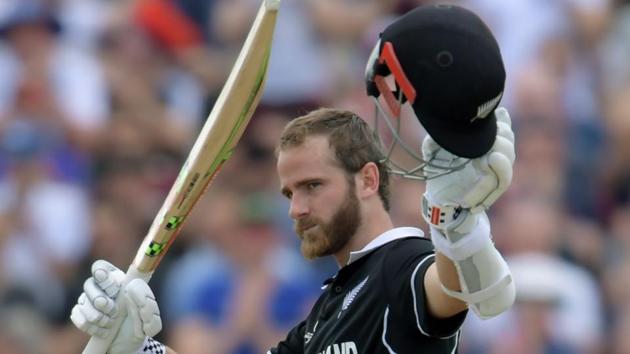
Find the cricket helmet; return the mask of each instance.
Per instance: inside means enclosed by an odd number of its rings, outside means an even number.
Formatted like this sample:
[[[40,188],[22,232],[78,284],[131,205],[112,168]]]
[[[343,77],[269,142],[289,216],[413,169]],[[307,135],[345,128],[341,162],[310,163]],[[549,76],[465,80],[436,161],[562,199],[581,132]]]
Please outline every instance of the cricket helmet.
[[[494,111],[502,97],[506,75],[499,47],[495,38],[484,22],[474,13],[461,7],[450,5],[427,5],[420,6],[400,17],[384,29],[369,59],[366,70],[367,95],[372,96],[383,114],[390,113],[395,120],[400,113],[400,106],[406,102],[410,104],[416,117],[427,132],[441,147],[462,158],[477,158],[489,151],[494,142],[497,130],[497,124]],[[392,76],[395,85],[386,84],[385,78]],[[384,102],[388,109],[384,109],[380,102]]]

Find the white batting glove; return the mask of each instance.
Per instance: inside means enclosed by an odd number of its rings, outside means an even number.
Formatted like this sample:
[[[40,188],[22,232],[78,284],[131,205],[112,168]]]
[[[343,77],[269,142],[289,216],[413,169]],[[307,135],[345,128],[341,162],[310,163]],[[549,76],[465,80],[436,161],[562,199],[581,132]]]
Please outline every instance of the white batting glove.
[[[84,284],[84,292],[79,296],[77,304],[72,308],[71,320],[79,329],[91,335],[103,338],[109,336],[114,319],[120,316],[126,316],[108,351],[109,354],[131,354],[139,352],[148,337],[154,336],[162,329],[162,325],[159,309],[153,293],[147,283],[141,279],[135,279],[130,282],[120,291],[125,276],[123,272],[105,260],[98,260],[92,264],[92,277],[88,278]],[[124,309],[119,308],[115,301],[120,292],[123,296]]]
[[[477,223],[463,223],[468,215],[476,215],[488,208],[506,191],[512,181],[512,171],[515,158],[514,134],[511,128],[511,121],[507,110],[501,107],[494,111],[497,118],[497,134],[495,142],[489,152],[478,158],[473,159],[462,168],[441,176],[427,180],[423,204],[423,216],[429,224],[441,230],[451,230],[456,229],[458,233],[465,233]],[[422,151],[424,160],[440,166],[460,166],[466,160],[441,148],[428,134],[422,143]],[[431,171],[431,166],[427,166],[426,170]]]

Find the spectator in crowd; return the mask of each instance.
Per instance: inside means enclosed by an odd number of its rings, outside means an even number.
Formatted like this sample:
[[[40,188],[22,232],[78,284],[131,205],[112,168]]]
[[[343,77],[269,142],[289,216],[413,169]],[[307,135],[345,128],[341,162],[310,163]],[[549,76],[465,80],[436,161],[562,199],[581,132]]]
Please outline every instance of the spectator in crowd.
[[[0,0],[0,12],[0,318],[0,351],[12,354],[60,354],[80,352],[85,339],[69,324],[67,304],[82,289],[77,264],[90,264],[96,258],[106,258],[125,269],[159,207],[226,78],[259,4],[258,0]],[[465,0],[457,3],[478,12],[498,38],[508,74],[503,102],[511,111],[518,143],[513,185],[492,214],[495,241],[500,250],[511,257],[516,279],[520,263],[537,282],[559,284],[573,278],[576,285],[545,292],[522,279],[515,311],[491,321],[466,323],[461,354],[528,352],[625,354],[630,352],[629,258],[630,144],[630,2],[621,0]],[[233,338],[225,353],[262,345],[263,337],[251,336],[251,325],[282,330],[312,288],[295,289],[291,310],[276,306],[279,298],[248,273],[281,282],[295,275],[278,272],[268,260],[292,264],[296,243],[286,213],[286,203],[273,198],[264,208],[262,224],[241,212],[258,195],[277,194],[271,150],[286,119],[322,105],[355,110],[370,121],[373,106],[364,93],[363,72],[370,45],[391,19],[420,4],[448,3],[440,0],[309,0],[282,2],[264,97],[241,143],[195,212],[208,218],[192,217],[153,279],[158,296],[165,300],[164,334],[194,354],[208,339],[197,334],[207,330]],[[395,223],[422,226],[419,204],[400,202],[405,208],[391,210]],[[301,262],[294,271],[321,280],[335,271],[335,265]],[[400,200],[421,195],[424,184],[395,180],[391,193]],[[235,250],[234,241],[255,240],[247,250]],[[37,330],[37,340],[23,336],[23,326]],[[403,131],[421,142],[415,126]],[[212,263],[200,263],[198,257],[213,254]],[[251,294],[268,294],[256,300]],[[241,303],[243,312],[233,311]],[[234,284],[253,290],[239,290]]]
[[[107,88],[98,59],[61,41],[59,35],[61,28],[57,19],[43,0],[20,0],[8,9],[8,15],[0,25],[0,32],[6,45],[0,48],[0,75],[4,78],[0,82],[0,123],[5,124],[14,119],[30,119],[42,125],[47,129],[58,131],[67,141],[80,151],[90,152],[98,144],[100,130],[107,123],[109,112]]]
[[[0,180],[0,217],[3,221],[0,239],[1,278],[5,280],[0,288],[0,298],[17,296],[35,308],[48,320],[55,323],[64,323],[67,309],[67,288],[77,271],[77,267],[88,253],[91,241],[89,230],[89,199],[85,190],[75,185],[55,180],[47,154],[47,135],[36,126],[25,122],[17,122],[3,132],[0,138],[2,155],[7,158],[7,172]]]

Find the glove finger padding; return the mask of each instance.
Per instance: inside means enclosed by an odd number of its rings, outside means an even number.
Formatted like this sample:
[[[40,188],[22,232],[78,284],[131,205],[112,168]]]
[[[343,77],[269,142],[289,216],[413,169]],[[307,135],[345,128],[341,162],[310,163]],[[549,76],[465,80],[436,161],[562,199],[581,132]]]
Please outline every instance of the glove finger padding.
[[[490,151],[493,152],[499,152],[506,156],[509,160],[511,165],[513,165],[515,160],[515,152],[514,139],[513,132],[509,131],[513,136],[508,136],[498,135],[492,148]]]
[[[124,278],[124,273],[110,263],[103,260],[96,260],[92,266],[92,276],[85,281],[83,287],[84,291],[79,297],[76,305],[73,307],[70,318],[77,328],[91,335],[99,337],[106,337],[119,311],[114,300],[120,288]]]
[[[464,208],[471,209],[472,213],[480,211],[485,207],[483,203],[493,192],[498,187],[497,177],[492,169],[489,165],[489,156],[485,156],[483,157],[472,161],[472,165],[477,174],[476,179],[473,184],[467,186],[467,190],[459,204]]]
[[[115,316],[118,310],[114,300],[107,295],[103,289],[96,284],[95,279],[92,277],[86,280],[84,284],[84,294],[93,307],[105,315],[112,317],[116,317]]]
[[[511,118],[509,114],[509,113],[505,107],[498,107],[494,112],[498,123],[502,123],[507,125],[507,126],[511,127]]]
[[[492,153],[488,158],[488,164],[491,170],[494,171],[497,185],[485,199],[481,203],[484,208],[489,208],[507,189],[511,183],[513,174],[512,165],[509,159],[504,155],[500,153]]]
[[[497,148],[496,150],[481,158],[473,160],[472,164],[476,170],[480,173],[478,181],[472,186],[462,202],[461,207],[470,208],[472,212],[477,212],[488,208],[506,191],[510,184],[513,176],[512,165],[513,160],[509,142],[505,139],[498,136],[495,146],[505,145],[501,148]]]
[[[115,299],[122,286],[125,275],[122,271],[110,263],[104,260],[96,260],[92,266],[92,275],[96,283],[110,298]]]
[[[124,292],[127,302],[129,316],[132,318],[133,330],[135,337],[140,338],[147,336],[152,337],[161,331],[162,325],[159,308],[152,291],[146,282],[140,279],[135,279],[126,286]]]
[[[497,137],[493,146],[492,151],[500,151],[509,158],[512,165],[514,164],[515,160],[515,136],[513,131],[511,127],[511,121],[508,113],[505,108],[502,107],[496,110],[497,122],[497,129],[498,127]]]
[[[445,175],[434,178],[427,181],[427,191],[426,196],[430,203],[442,206],[458,206],[469,209],[474,213],[490,207],[508,188],[512,179],[512,167],[515,161],[514,134],[511,128],[511,121],[507,109],[500,108],[495,111],[497,119],[497,135],[490,151],[483,156],[473,159],[462,168]],[[441,148],[433,139],[428,136],[423,141],[422,150],[425,160],[445,165],[459,163],[462,159]]]
[[[112,318],[95,308],[85,293],[82,293],[78,300],[77,304],[73,308],[70,317],[75,326],[81,330],[91,335],[105,338],[112,323]]]
[[[501,137],[508,140],[510,143],[514,144],[515,139],[514,132],[512,131],[510,126],[504,123],[498,121],[497,126],[497,137]]]

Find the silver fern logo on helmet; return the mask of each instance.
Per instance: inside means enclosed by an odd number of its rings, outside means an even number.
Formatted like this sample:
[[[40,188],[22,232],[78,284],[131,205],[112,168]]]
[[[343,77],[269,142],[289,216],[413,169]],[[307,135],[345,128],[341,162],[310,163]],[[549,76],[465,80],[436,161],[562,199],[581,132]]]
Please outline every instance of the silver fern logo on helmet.
[[[484,103],[477,108],[477,114],[473,119],[472,117],[471,122],[473,122],[478,119],[483,119],[487,117],[494,109],[496,107],[502,96],[503,92],[500,92],[496,97]]]

